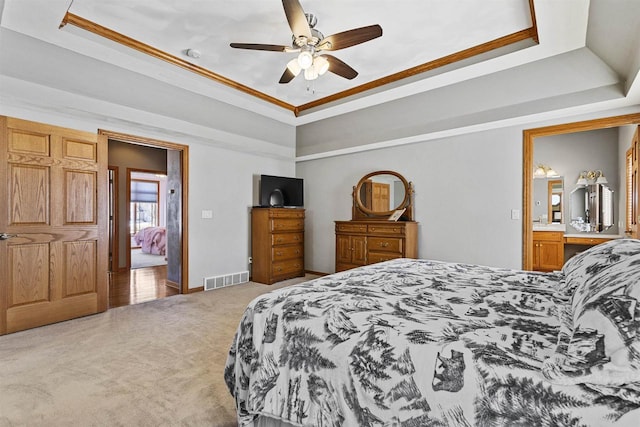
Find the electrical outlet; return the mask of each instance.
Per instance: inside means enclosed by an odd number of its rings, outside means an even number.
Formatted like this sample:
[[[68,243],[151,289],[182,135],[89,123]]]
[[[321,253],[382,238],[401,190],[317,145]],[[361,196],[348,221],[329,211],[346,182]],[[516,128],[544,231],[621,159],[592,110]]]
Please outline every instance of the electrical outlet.
[[[252,264],[252,257],[248,257],[248,263],[251,264]]]

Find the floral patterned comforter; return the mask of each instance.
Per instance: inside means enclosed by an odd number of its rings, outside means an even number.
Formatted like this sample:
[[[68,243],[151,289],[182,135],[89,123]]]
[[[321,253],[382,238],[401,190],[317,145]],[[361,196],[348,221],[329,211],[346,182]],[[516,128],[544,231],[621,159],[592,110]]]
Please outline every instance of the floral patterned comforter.
[[[399,259],[350,270],[271,292],[255,299],[246,309],[231,347],[225,371],[225,380],[236,401],[239,425],[249,425],[260,416],[283,420],[295,425],[324,426],[498,426],[511,425],[530,426],[635,425],[640,414],[640,386],[612,397],[601,387],[553,384],[544,379],[540,371],[545,360],[554,354],[560,329],[559,314],[570,307],[562,292],[563,278],[562,274],[541,273],[423,260]]]

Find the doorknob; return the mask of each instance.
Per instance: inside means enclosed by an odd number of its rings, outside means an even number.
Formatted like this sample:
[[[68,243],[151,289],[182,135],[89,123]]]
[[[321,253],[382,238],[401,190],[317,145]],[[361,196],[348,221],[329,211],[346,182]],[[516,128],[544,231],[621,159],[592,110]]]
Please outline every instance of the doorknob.
[[[0,233],[0,240],[7,240],[13,237],[17,237],[18,236],[14,234]]]

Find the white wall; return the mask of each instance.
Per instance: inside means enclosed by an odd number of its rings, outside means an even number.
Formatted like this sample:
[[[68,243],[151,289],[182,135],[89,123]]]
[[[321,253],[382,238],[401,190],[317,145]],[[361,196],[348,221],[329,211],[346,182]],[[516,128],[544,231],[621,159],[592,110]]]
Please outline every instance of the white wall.
[[[307,210],[305,241],[305,267],[310,270],[324,272],[335,272],[335,253],[334,220],[351,220],[351,190],[363,175],[376,170],[394,170],[413,183],[415,188],[415,212],[419,227],[419,257],[424,258],[484,264],[518,268],[521,264],[521,220],[510,220],[511,209],[521,209],[522,131],[515,127],[366,152],[297,163],[297,175],[305,179],[305,206]]]
[[[626,110],[610,111],[542,122],[536,122],[437,139],[414,143],[395,147],[297,162],[296,174],[305,180],[305,205],[307,212],[305,243],[306,269],[330,273],[335,271],[335,247],[334,220],[351,220],[351,189],[363,175],[376,170],[396,170],[415,184],[415,220],[419,222],[419,257],[447,261],[473,263],[510,268],[522,268],[522,220],[511,220],[511,209],[518,209],[522,218],[522,161],[523,130],[561,123],[567,123],[634,112]]]
[[[254,205],[255,177],[261,174],[293,176],[295,171],[294,162],[217,149],[206,144],[191,144],[189,151],[190,160],[189,181],[189,267],[190,287],[201,286],[203,277],[240,272],[249,270],[248,259],[250,252],[250,208]],[[213,219],[202,219],[202,210],[213,210]]]
[[[541,163],[553,167],[558,173],[564,177],[564,215],[567,233],[574,233],[578,231],[569,225],[571,215],[569,202],[571,193],[576,187],[577,179],[582,171],[592,171],[601,170],[604,174],[608,181],[608,185],[614,192],[616,225],[605,232],[607,234],[618,234],[618,223],[620,219],[624,219],[624,211],[620,212],[617,207],[620,201],[625,199],[624,182],[619,180],[619,171],[624,168],[624,161],[619,163],[618,128],[610,128],[591,131],[535,138],[534,146],[534,165]],[[543,192],[546,196],[546,188]]]

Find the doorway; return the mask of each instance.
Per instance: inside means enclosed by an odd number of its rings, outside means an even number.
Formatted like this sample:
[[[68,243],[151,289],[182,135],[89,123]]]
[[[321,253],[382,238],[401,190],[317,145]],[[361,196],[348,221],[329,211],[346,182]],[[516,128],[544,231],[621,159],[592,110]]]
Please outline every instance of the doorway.
[[[536,138],[602,129],[631,125],[635,125],[640,123],[640,114],[632,114],[596,119],[537,128],[525,130],[523,133],[523,201],[522,212],[523,228],[522,237],[523,269],[527,270],[531,270],[533,266],[533,210],[532,206],[533,202],[533,180],[531,174],[534,169],[534,143]]]
[[[188,185],[187,181],[188,171],[188,146],[174,143],[104,130],[99,130],[99,134],[108,136],[110,146],[109,162],[112,169],[120,171],[120,192],[124,192],[129,199],[131,191],[131,175],[137,171],[150,172],[154,175],[165,175],[166,216],[163,221],[166,229],[166,265],[131,269],[130,249],[132,240],[131,221],[138,211],[132,214],[129,201],[124,201],[118,209],[120,214],[114,216],[114,237],[112,241],[113,260],[110,283],[127,288],[132,303],[188,292],[188,270],[182,266],[188,266],[187,215]],[[129,166],[112,165],[112,147],[117,145],[128,150],[127,159]],[[148,166],[149,156],[160,154],[162,167]],[[125,297],[121,296],[113,305],[125,305]],[[146,289],[141,284],[150,282],[155,290]],[[121,193],[119,199],[124,200]],[[125,181],[124,188],[121,181]]]
[[[167,265],[167,193],[166,186],[167,176],[164,170],[151,171],[127,168],[127,187],[128,235],[127,266],[130,270],[158,266]]]

